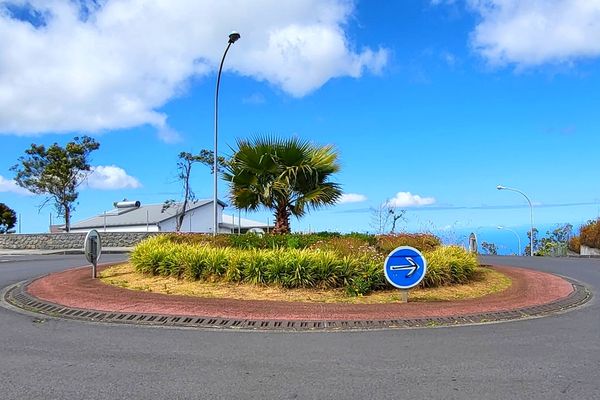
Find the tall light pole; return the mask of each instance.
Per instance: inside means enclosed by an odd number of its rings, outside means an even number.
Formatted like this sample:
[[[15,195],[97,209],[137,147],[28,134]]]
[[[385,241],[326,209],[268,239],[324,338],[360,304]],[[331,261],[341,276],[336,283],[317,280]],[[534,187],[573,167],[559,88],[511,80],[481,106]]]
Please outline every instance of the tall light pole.
[[[218,233],[218,102],[220,79],[225,58],[231,45],[237,41],[241,37],[239,33],[233,30],[229,35],[228,43],[223,55],[219,68],[216,85],[215,98],[214,132],[214,143],[213,166],[214,183],[213,204],[213,237]]]
[[[506,230],[511,232],[517,237],[518,243],[518,256],[521,252],[521,241],[519,236],[517,232],[509,228],[507,228],[503,226],[498,226],[497,229],[502,230]]]
[[[516,192],[520,194],[525,197],[525,198],[529,204],[530,208],[530,220],[531,224],[530,233],[530,256],[534,256],[533,239],[533,232],[534,228],[533,215],[533,206],[529,198],[526,194],[519,190],[518,189],[506,187],[498,184],[497,189],[500,190],[506,190]]]

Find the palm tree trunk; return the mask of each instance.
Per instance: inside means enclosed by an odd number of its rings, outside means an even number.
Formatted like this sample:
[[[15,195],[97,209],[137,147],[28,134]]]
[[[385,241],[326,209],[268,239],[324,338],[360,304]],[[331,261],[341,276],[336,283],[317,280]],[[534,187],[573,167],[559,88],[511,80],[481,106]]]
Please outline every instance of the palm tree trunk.
[[[290,213],[288,209],[287,204],[283,203],[282,204],[278,204],[276,209],[275,216],[275,225],[273,231],[274,234],[285,234],[290,233],[290,223],[289,219],[290,217]]]

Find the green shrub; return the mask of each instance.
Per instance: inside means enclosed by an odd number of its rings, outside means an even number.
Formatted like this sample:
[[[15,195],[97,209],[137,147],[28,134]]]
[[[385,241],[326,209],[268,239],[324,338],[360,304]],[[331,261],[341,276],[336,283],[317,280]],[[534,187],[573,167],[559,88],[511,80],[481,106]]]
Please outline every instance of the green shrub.
[[[334,237],[329,239],[316,242],[309,248],[313,249],[317,249],[334,252],[342,256],[361,256],[361,257],[369,255],[374,258],[377,258],[383,261],[383,259],[380,255],[375,247],[370,245],[368,241],[359,236],[347,235],[349,236]]]
[[[376,236],[376,245],[379,250],[386,255],[398,247],[403,246],[410,246],[424,252],[433,250],[441,245],[440,239],[434,235],[430,234],[413,234],[403,233],[401,234],[396,234],[380,235]]]
[[[264,249],[256,248],[214,247],[209,240],[193,238],[191,243],[186,239],[182,241],[179,236],[174,241],[172,235],[151,237],[138,244],[131,254],[130,261],[139,272],[165,276],[171,276],[193,280],[243,282],[261,285],[276,285],[288,288],[344,288],[349,295],[363,295],[372,291],[389,287],[384,275],[382,258],[360,237],[355,236],[341,237],[334,236],[327,241],[308,249],[298,248],[277,247]],[[438,248],[425,253],[428,263],[428,269],[422,285],[427,287],[466,282],[470,279],[477,264],[477,258],[460,247],[451,246]]]
[[[421,284],[424,287],[431,287],[468,282],[472,277],[478,264],[476,255],[469,252],[463,248],[458,246],[443,246],[435,249],[424,254],[427,261],[427,272]]]
[[[594,248],[600,248],[600,217],[599,219],[590,221],[580,228],[580,244],[583,245]]]
[[[164,236],[155,236],[144,240],[138,244],[130,254],[130,260],[136,268],[138,272],[155,275],[158,274],[159,265],[165,254],[163,250],[169,243],[169,239]]]

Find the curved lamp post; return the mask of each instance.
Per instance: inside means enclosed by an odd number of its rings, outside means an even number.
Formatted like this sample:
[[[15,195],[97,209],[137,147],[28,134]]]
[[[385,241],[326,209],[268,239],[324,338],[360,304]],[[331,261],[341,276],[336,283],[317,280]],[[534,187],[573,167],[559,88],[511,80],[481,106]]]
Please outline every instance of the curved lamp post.
[[[521,241],[519,236],[517,232],[509,228],[507,228],[503,226],[498,226],[497,229],[502,230],[506,230],[512,232],[516,237],[518,241],[518,255],[521,254]]]
[[[530,256],[534,256],[533,241],[533,231],[534,227],[533,216],[533,206],[529,198],[526,194],[519,190],[514,188],[511,188],[500,185],[498,185],[497,188],[499,190],[506,190],[516,192],[520,194],[525,197],[525,198],[529,204],[530,208],[530,220],[531,224],[530,233]]]
[[[213,205],[213,237],[218,233],[218,154],[218,105],[219,87],[223,64],[224,64],[225,58],[231,45],[237,41],[241,36],[238,32],[232,31],[229,35],[228,43],[223,55],[219,68],[216,85],[215,98],[214,132],[214,143],[213,166],[214,182]]]

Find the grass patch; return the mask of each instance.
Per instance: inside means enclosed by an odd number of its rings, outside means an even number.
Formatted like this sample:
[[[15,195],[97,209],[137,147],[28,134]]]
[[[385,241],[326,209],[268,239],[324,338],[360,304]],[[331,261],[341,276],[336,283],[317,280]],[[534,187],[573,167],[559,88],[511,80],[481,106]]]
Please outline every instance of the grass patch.
[[[369,304],[393,303],[401,301],[401,293],[398,289],[381,290],[362,296],[349,297],[344,289],[324,289],[314,288],[306,289],[300,288],[288,289],[278,286],[269,286],[261,284],[221,282],[192,281],[169,276],[162,276],[139,273],[131,264],[125,263],[108,268],[100,273],[100,278],[104,283],[133,290],[176,295],[194,296],[208,298],[222,298],[248,300],[272,300],[296,302]],[[511,280],[507,276],[491,268],[485,267],[476,267],[472,278],[468,284],[459,284],[429,288],[416,288],[411,290],[409,300],[413,302],[426,302],[459,300],[477,298],[487,295],[500,292],[511,286]]]

